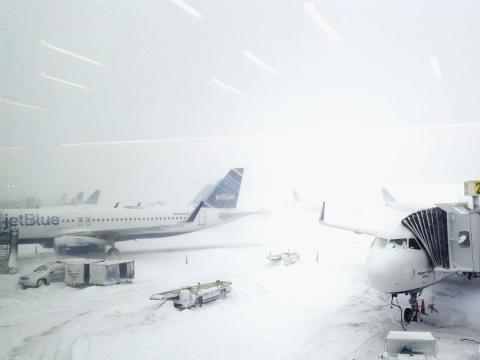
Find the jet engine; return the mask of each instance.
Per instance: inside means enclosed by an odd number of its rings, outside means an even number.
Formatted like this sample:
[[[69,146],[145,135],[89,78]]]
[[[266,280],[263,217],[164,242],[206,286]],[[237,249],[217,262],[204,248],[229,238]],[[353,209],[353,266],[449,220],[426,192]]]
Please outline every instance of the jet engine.
[[[54,245],[55,249],[58,254],[68,254],[72,255],[79,254],[84,254],[96,252],[104,252],[106,248],[106,244],[105,240],[93,237],[85,236],[74,236],[66,235],[54,239]]]

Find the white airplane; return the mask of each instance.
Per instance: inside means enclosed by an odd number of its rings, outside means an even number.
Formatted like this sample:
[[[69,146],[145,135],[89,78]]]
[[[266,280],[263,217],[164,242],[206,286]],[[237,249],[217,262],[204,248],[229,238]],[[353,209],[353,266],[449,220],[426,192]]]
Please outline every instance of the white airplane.
[[[417,300],[423,289],[443,279],[450,274],[435,271],[428,254],[422,247],[412,232],[400,222],[387,224],[378,230],[365,229],[329,223],[325,221],[325,201],[322,207],[319,222],[323,225],[349,231],[359,234],[372,235],[374,239],[367,254],[366,267],[368,281],[372,287],[382,292],[392,295],[391,303],[399,308],[398,299],[396,304],[392,303],[398,294],[410,295],[410,308],[406,308],[403,314],[403,319],[408,323],[417,318],[419,307]]]
[[[55,248],[58,253],[83,253],[95,251],[104,251],[109,246],[108,254],[116,253],[115,243],[119,241],[146,238],[154,238],[178,235],[200,230],[259,212],[240,212],[235,210],[237,204],[243,173],[242,167],[230,170],[211,192],[193,211],[170,211],[157,207],[136,209],[91,207],[72,207],[33,209],[0,209],[2,226],[1,230],[16,229],[19,235],[17,244],[40,244],[45,247]]]

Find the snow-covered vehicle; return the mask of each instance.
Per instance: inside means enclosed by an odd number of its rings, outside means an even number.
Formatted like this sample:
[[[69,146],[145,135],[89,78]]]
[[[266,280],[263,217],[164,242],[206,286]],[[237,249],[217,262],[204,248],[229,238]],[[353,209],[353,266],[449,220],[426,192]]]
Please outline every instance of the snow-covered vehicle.
[[[65,267],[64,263],[60,261],[56,261],[38,266],[33,272],[20,276],[18,283],[22,288],[31,287],[39,287],[43,285],[48,285],[53,282],[63,282],[65,278]]]
[[[287,266],[288,265],[293,264],[299,261],[300,257],[298,253],[294,252],[286,251],[288,252],[284,252],[277,254],[271,254],[271,252],[267,258],[268,261],[274,264],[277,263],[283,262],[283,264]]]
[[[168,300],[172,301],[175,308],[186,309],[193,307],[200,307],[205,303],[221,298],[225,298],[227,294],[231,291],[231,282],[218,280],[214,282],[194,285],[195,286],[188,286],[177,289],[155,294],[150,297],[151,300],[159,300],[164,303]]]

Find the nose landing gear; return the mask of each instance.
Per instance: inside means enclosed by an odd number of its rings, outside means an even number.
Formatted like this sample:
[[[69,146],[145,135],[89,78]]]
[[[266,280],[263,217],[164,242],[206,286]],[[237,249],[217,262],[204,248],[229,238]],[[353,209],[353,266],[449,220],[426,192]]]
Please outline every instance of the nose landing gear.
[[[110,256],[117,256],[120,252],[116,247],[112,246],[107,252],[107,255]]]
[[[409,301],[410,307],[406,308],[402,311],[402,309],[398,301],[397,294],[392,294],[391,305],[399,308],[401,313],[401,321],[403,329],[406,331],[405,325],[406,327],[411,321],[418,322],[423,322],[421,315],[426,315],[425,308],[425,303],[423,299],[419,305],[418,296],[422,293],[417,291],[416,291],[414,292],[405,293],[405,295],[410,295]],[[397,301],[394,304],[394,298]]]

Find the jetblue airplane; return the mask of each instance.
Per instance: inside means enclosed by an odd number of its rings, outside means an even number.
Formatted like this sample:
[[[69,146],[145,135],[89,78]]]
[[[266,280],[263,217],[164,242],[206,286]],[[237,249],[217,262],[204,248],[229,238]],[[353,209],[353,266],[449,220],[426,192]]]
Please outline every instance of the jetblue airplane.
[[[248,215],[254,214],[259,212],[239,212],[235,210],[237,204],[243,173],[243,168],[236,168],[231,170],[193,210],[171,211],[156,207],[131,209],[122,208],[82,207],[73,207],[29,209],[4,209],[0,210],[2,232],[11,229],[18,230],[18,244],[38,244],[48,248],[54,248],[59,253],[72,253],[104,252],[109,245],[108,254],[119,252],[115,247],[115,242],[135,239],[165,237],[183,234],[200,230],[227,222]]]

